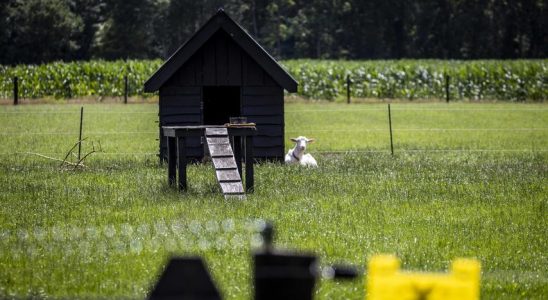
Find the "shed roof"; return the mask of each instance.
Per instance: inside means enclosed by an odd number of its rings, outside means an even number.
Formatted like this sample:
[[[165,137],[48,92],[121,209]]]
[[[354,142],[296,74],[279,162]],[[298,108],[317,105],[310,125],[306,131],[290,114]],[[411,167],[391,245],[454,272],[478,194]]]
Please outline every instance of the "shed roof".
[[[276,60],[267,52],[237,23],[225,13],[223,9],[219,9],[217,13],[213,16],[185,43],[145,82],[144,88],[145,92],[153,92],[157,90],[180,68],[219,30],[223,30],[248,54],[282,87],[289,92],[296,92],[298,84],[292,76],[280,66]]]

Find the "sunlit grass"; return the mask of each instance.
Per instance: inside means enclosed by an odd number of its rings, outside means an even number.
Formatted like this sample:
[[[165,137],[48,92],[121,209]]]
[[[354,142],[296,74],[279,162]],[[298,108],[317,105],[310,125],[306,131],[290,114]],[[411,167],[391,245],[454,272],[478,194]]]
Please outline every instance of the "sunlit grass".
[[[477,257],[482,263],[482,295],[484,299],[516,298],[541,299],[548,293],[547,212],[548,129],[547,108],[543,105],[495,104],[450,104],[392,105],[396,156],[390,156],[386,105],[298,104],[286,104],[286,135],[308,135],[319,140],[309,148],[320,164],[319,169],[305,169],[264,162],[256,167],[256,191],[245,201],[227,201],[221,196],[210,164],[189,166],[189,192],[183,195],[166,185],[166,168],[157,164],[157,107],[153,105],[85,105],[84,136],[102,145],[105,153],[92,155],[85,170],[73,171],[59,168],[59,163],[23,153],[36,152],[62,157],[78,138],[79,105],[0,107],[0,289],[0,297],[104,298],[109,297],[144,298],[169,253],[204,255],[225,297],[235,300],[251,296],[249,251],[256,242],[255,220],[264,218],[275,221],[278,234],[276,243],[281,247],[314,251],[324,264],[344,261],[365,267],[367,258],[376,253],[393,253],[401,257],[405,270],[445,271],[455,257]],[[364,277],[354,282],[337,284],[323,280],[316,291],[320,299],[344,298],[364,299]],[[513,150],[509,151],[442,151],[416,152],[412,149],[430,149]],[[484,130],[490,128],[538,128],[534,130]],[[438,128],[446,131],[413,131],[417,129]],[[33,133],[66,132],[61,136]],[[328,153],[353,149],[359,153]],[[330,127],[341,131],[321,131]],[[145,132],[134,135],[120,132]]]

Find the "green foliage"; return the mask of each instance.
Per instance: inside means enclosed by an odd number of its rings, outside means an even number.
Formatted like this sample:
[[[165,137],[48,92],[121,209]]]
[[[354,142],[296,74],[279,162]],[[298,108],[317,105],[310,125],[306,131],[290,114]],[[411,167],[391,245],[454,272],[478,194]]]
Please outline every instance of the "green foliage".
[[[298,94],[308,98],[334,100],[344,98],[346,94],[346,75],[351,76],[351,97],[364,98],[439,99],[445,99],[445,74],[450,77],[450,99],[470,99],[474,100],[491,99],[517,101],[527,100],[540,101],[548,99],[548,60],[518,60],[510,61],[494,60],[472,61],[417,60],[380,61],[290,60],[282,62],[299,83]],[[162,63],[158,60],[107,61],[99,61],[64,63],[58,62],[42,65],[0,66],[0,98],[10,98],[12,93],[12,78],[17,75],[20,80],[20,98],[39,98],[52,96],[57,98],[87,96],[123,96],[123,76],[128,73],[130,88],[129,94],[143,96],[143,85],[146,80]]]
[[[299,82],[299,94],[306,97],[320,99],[327,99],[331,100],[346,96],[346,75],[351,76],[351,97],[368,98],[435,99],[445,99],[445,75],[450,77],[450,99],[471,99],[476,100],[487,99],[510,100],[544,100],[548,98],[548,60],[521,60],[507,61],[495,60],[473,61],[417,60],[382,61],[332,61],[310,60],[291,60],[283,62],[289,71]]]
[[[524,58],[545,58],[548,51],[545,0],[486,1],[470,0],[312,0],[306,1],[284,0],[139,0],[2,0],[0,6],[0,63],[12,65],[20,63],[44,63],[58,60],[121,59],[167,58],[186,41],[221,7],[276,58],[359,59],[441,58],[445,59]]]
[[[84,136],[101,143],[105,152],[90,157],[87,168],[76,172],[59,170],[58,163],[18,152],[32,151],[59,157],[78,137],[79,105],[36,105],[0,106],[0,242],[0,298],[144,298],[171,254],[203,255],[225,299],[247,299],[251,298],[250,252],[253,235],[245,226],[251,219],[266,218],[276,223],[276,243],[279,247],[315,252],[323,265],[345,262],[365,267],[367,258],[378,253],[392,253],[401,258],[406,270],[446,271],[450,261],[457,257],[475,257],[482,262],[481,299],[544,299],[548,293],[547,216],[548,117],[546,104],[499,103],[495,104],[394,104],[393,112],[397,151],[394,157],[385,152],[366,151],[388,149],[386,104],[289,103],[286,107],[286,134],[313,134],[319,139],[307,149],[320,161],[319,169],[309,169],[270,163],[256,165],[255,192],[244,201],[227,201],[221,196],[211,164],[194,164],[189,167],[189,193],[182,194],[166,185],[166,167],[157,165],[157,105],[86,105],[84,116]],[[315,293],[316,299],[365,299],[364,277],[351,282],[332,282],[322,280]],[[496,148],[525,150],[520,152],[413,152],[400,149],[441,148]],[[332,154],[319,152],[352,149],[367,150],[361,153]],[[474,130],[436,132],[433,128],[460,129],[467,127]],[[527,140],[537,139],[537,152]],[[518,130],[532,127],[541,128],[536,131]]]
[[[88,96],[124,96],[124,77],[127,73],[129,86],[129,95],[143,95],[143,82],[160,67],[161,61],[157,60],[141,60],[115,61],[109,62],[97,60],[88,62],[75,62],[69,63],[57,62],[41,65],[22,65],[14,67],[0,66],[0,97],[7,98],[12,94],[12,78],[16,76],[19,78],[19,92],[21,98],[36,98],[51,97],[60,98]]]
[[[109,1],[106,10],[108,13],[108,17],[97,32],[94,46],[98,57],[109,59],[124,59],[128,58],[141,59],[153,57],[157,57],[158,53],[154,53],[154,47],[152,46],[154,39],[152,27],[154,23],[149,20],[157,20],[154,15],[154,2],[150,0],[127,0],[123,1]]]
[[[70,58],[74,52],[78,51],[80,46],[77,42],[78,37],[82,33],[83,27],[82,19],[69,8],[69,1],[63,0],[29,0],[27,1],[4,1],[0,6],[0,18],[5,19],[0,22],[1,27],[0,40],[2,44],[0,48],[0,60],[11,63],[25,63],[32,62],[37,63]]]

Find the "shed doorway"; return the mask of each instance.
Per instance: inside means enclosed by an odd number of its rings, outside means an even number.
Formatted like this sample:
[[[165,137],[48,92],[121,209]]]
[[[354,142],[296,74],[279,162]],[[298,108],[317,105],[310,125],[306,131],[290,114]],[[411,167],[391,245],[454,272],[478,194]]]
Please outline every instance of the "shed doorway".
[[[203,86],[203,125],[224,125],[225,123],[229,123],[229,118],[240,116],[240,87],[226,86]]]

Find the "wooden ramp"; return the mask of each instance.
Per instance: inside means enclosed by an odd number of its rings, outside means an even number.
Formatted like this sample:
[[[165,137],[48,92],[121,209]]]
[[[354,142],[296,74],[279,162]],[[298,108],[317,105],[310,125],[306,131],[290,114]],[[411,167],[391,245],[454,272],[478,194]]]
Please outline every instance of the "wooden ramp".
[[[227,128],[205,128],[205,134],[208,147],[215,169],[217,179],[220,185],[225,198],[234,198],[245,199],[245,195],[240,174],[239,174],[237,166],[229,139]]]

